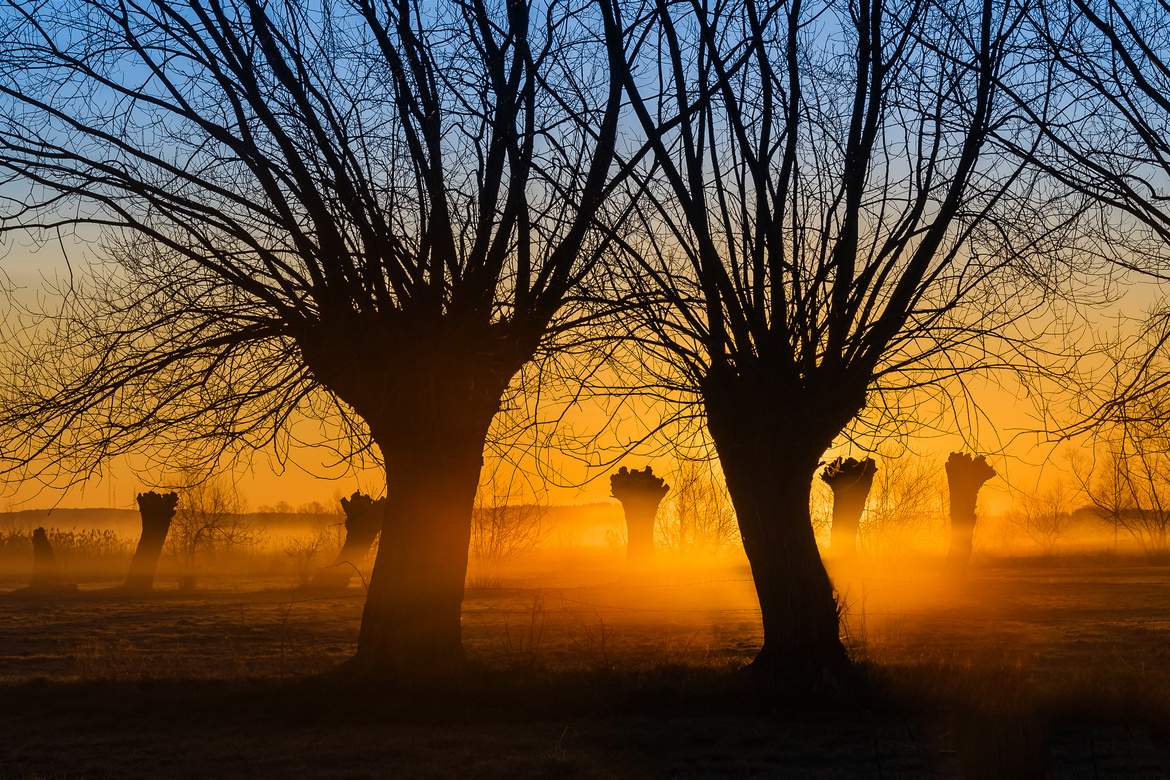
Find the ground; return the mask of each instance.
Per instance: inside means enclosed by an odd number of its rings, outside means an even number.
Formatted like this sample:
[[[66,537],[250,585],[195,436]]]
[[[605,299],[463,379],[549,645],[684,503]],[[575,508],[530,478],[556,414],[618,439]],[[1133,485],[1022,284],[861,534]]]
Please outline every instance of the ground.
[[[848,611],[848,642],[859,663],[859,680],[817,701],[795,701],[762,694],[741,671],[761,642],[758,612],[746,567],[669,568],[636,577],[613,567],[537,570],[469,590],[463,619],[469,671],[458,681],[395,689],[355,685],[329,673],[354,650],[364,593],[360,584],[343,591],[314,592],[293,588],[280,576],[210,577],[199,591],[182,593],[162,582],[156,594],[136,598],[111,590],[113,582],[86,582],[76,595],[42,596],[14,590],[0,596],[0,778],[497,776],[502,777],[1164,777],[1170,762],[1170,569],[1141,566],[1141,561],[1085,556],[1058,561],[1011,560],[983,562],[962,585],[945,585],[930,568],[893,567],[835,578]]]

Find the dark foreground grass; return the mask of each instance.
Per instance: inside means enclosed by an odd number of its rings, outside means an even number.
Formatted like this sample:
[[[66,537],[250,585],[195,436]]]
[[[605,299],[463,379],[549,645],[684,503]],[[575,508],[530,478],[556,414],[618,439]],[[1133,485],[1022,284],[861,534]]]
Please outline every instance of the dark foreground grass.
[[[920,665],[863,667],[859,683],[849,691],[795,701],[761,693],[741,674],[701,667],[668,667],[637,673],[609,670],[475,670],[454,683],[409,687],[360,684],[329,676],[290,681],[178,680],[32,681],[0,689],[0,778],[261,777],[733,777],[902,778],[1163,777],[1170,712],[1164,695],[1117,681],[1073,690],[1039,690],[1014,668],[977,670]]]

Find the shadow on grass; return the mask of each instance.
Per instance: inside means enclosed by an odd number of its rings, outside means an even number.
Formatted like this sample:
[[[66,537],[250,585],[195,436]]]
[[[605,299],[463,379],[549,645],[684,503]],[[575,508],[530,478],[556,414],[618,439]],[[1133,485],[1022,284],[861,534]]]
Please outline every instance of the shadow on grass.
[[[490,669],[472,664],[458,680],[422,685],[389,685],[326,675],[295,680],[152,680],[32,681],[0,689],[0,732],[7,735],[0,756],[0,777],[386,777],[725,777],[1028,778],[1053,776],[1053,744],[1099,733],[1102,726],[1124,724],[1141,740],[1165,745],[1170,706],[1164,691],[1141,690],[1139,681],[1079,681],[1077,689],[1039,691],[1017,668],[974,669],[924,663],[911,665],[861,665],[857,687],[840,696],[795,700],[762,692],[744,675],[707,667],[666,666],[649,671],[597,670]],[[1126,746],[1101,746],[1101,766],[1121,767],[1095,776],[1160,776],[1161,766],[1136,752],[1128,765],[1103,754]],[[1085,777],[1094,777],[1096,753],[1078,761]]]

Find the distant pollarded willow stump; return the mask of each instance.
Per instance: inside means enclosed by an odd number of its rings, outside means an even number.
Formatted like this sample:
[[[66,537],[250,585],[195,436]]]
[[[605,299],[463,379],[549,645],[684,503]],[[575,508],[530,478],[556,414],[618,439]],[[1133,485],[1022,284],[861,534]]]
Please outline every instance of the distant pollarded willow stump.
[[[375,539],[381,531],[386,508],[386,498],[376,500],[356,490],[349,499],[341,498],[341,504],[346,516],[345,522],[346,536],[343,546],[333,564],[318,571],[308,586],[314,588],[341,588],[348,587],[357,568],[368,554]]]
[[[172,521],[175,515],[179,498],[177,493],[173,492],[162,494],[152,491],[136,495],[141,517],[142,527],[140,539],[131,563],[127,579],[124,587],[129,590],[137,590],[148,591],[152,589],[159,559]]]
[[[862,460],[837,458],[826,466],[821,478],[831,488],[834,498],[830,539],[830,552],[841,561],[850,562],[856,559],[857,543],[861,517],[877,470],[875,461],[870,457]]]
[[[964,453],[951,453],[946,464],[946,470],[950,495],[951,540],[945,568],[951,576],[961,578],[965,575],[972,551],[974,529],[976,524],[976,504],[978,492],[987,481],[995,477],[996,473],[983,456],[974,457]]]
[[[651,465],[642,470],[628,470],[624,466],[611,476],[611,494],[622,503],[627,526],[627,561],[634,563],[644,563],[650,561],[654,554],[654,526],[658,507],[661,501],[669,491],[669,487],[662,478],[654,476]]]
[[[44,528],[40,527],[34,530],[32,539],[34,560],[33,574],[30,584],[30,590],[49,593],[77,591],[77,584],[67,583],[62,580],[54,553]]]

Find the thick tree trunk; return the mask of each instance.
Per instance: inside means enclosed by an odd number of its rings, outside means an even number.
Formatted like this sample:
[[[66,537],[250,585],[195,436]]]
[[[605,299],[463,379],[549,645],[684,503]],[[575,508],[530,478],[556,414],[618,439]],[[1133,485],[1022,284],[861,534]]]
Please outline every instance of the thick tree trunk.
[[[537,342],[486,321],[474,307],[463,320],[437,313],[433,318],[414,317],[412,329],[384,328],[385,321],[354,312],[352,324],[340,332],[305,332],[299,340],[303,355],[317,378],[363,418],[382,456],[387,476],[387,495],[379,547],[371,575],[355,658],[348,667],[357,674],[406,681],[449,674],[462,665],[461,618],[473,510],[487,433],[513,375],[532,354]]]
[[[764,644],[752,666],[767,682],[787,687],[813,689],[841,678],[850,663],[840,637],[838,606],[832,584],[819,554],[809,512],[809,495],[817,464],[816,459],[739,463],[734,455],[729,459],[720,454],[759,598],[764,630]]]
[[[994,469],[988,464],[983,456],[975,457],[965,454],[953,453],[949,456],[946,466],[950,498],[951,540],[944,571],[951,578],[961,579],[965,577],[973,546],[973,535],[976,523],[976,506],[978,492],[985,482],[996,476]]]
[[[849,673],[850,661],[840,637],[838,602],[818,549],[809,511],[810,491],[820,457],[840,428],[835,421],[850,419],[845,412],[835,416],[803,414],[793,405],[777,403],[776,399],[736,388],[722,392],[713,387],[705,392],[709,429],[717,448],[755,582],[763,620],[764,644],[750,668],[767,685],[785,690],[815,691],[838,684]]]
[[[834,499],[830,537],[830,553],[842,563],[850,564],[856,561],[860,520],[877,470],[875,462],[870,457],[862,460],[837,458],[827,466],[820,477],[832,490]]]
[[[341,504],[346,516],[345,524],[346,532],[345,541],[333,564],[316,572],[308,586],[312,588],[347,588],[359,565],[367,556],[374,541],[381,531],[386,509],[386,498],[375,500],[356,490],[349,499],[341,498]]]
[[[142,526],[141,536],[134,555],[124,587],[130,590],[139,590],[148,591],[152,589],[158,561],[165,543],[170,524],[176,512],[178,497],[176,492],[161,494],[151,491],[137,495],[137,501],[140,511]]]
[[[378,676],[402,679],[450,672],[462,665],[461,612],[467,568],[471,519],[482,463],[485,430],[464,432],[460,437],[449,436],[433,442],[426,448],[387,457],[388,492],[396,499],[386,504],[382,535],[370,582],[359,638],[356,663],[362,670]]]
[[[645,565],[654,559],[654,528],[658,507],[669,490],[663,479],[655,476],[648,465],[644,470],[629,471],[625,466],[611,476],[611,494],[621,502],[627,525],[627,562],[637,565]]]

